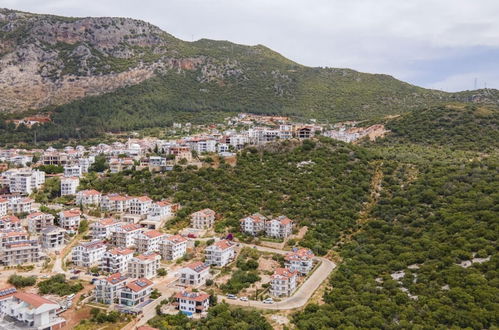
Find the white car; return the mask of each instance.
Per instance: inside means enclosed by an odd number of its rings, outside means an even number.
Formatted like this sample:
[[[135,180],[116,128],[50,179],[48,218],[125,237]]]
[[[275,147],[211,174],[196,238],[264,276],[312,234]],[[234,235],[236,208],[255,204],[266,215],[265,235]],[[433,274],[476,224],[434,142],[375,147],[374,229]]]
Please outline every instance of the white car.
[[[242,297],[241,296],[240,301],[248,301],[248,298],[246,297]]]
[[[262,303],[267,304],[273,304],[274,302],[272,298],[268,298],[262,301],[264,302]]]

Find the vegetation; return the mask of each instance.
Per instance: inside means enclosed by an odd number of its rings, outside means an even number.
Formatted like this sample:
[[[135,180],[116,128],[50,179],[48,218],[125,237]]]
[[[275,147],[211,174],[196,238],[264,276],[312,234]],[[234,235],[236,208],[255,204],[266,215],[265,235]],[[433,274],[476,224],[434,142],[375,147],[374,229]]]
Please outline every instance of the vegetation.
[[[64,296],[76,293],[83,289],[83,285],[79,282],[73,283],[66,281],[65,274],[59,274],[50,277],[49,279],[39,282],[37,285],[41,294],[56,294],[60,296]]]
[[[17,288],[21,288],[29,286],[32,286],[36,284],[36,277],[34,276],[28,276],[28,277],[12,274],[8,279],[8,283],[12,284],[13,285]]]
[[[116,330],[120,329],[132,319],[129,315],[124,314],[114,311],[106,312],[98,308],[92,308],[90,312],[91,318],[89,319],[83,320],[73,329],[78,330],[89,330],[97,328],[101,329],[110,330]]]

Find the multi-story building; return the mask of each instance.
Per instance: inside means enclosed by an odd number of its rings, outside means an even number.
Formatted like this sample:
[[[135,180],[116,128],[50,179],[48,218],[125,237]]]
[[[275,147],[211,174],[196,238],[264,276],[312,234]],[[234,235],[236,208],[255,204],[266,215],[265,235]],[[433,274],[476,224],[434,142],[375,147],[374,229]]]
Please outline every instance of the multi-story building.
[[[29,234],[25,231],[21,229],[17,229],[19,230],[1,230],[0,233],[0,249],[1,247],[2,248],[4,244],[9,243],[21,241],[25,241],[29,239]],[[1,253],[1,249],[0,250]]]
[[[113,274],[114,273],[128,274],[128,267],[129,261],[133,258],[134,250],[126,248],[114,248],[104,253],[100,266],[101,270],[105,272]]]
[[[233,243],[227,240],[220,240],[209,246],[205,250],[205,263],[216,266],[222,267],[226,266],[229,262],[233,260],[235,256],[235,252]]]
[[[143,277],[146,278],[153,278],[157,275],[157,271],[159,267],[160,263],[161,256],[159,254],[152,252],[148,252],[137,256],[133,258],[129,261],[128,268],[128,273],[130,277],[139,278]]]
[[[65,243],[65,237],[66,231],[62,228],[55,226],[48,226],[41,230],[40,233],[39,240],[42,248],[47,249],[60,249],[64,247]]]
[[[145,230],[138,224],[119,224],[112,232],[111,237],[111,241],[114,246],[119,247],[135,247],[136,243],[136,237]]]
[[[109,194],[101,197],[101,209],[106,212],[123,213],[128,212],[130,208],[130,203],[131,197],[118,195],[119,194]]]
[[[63,177],[60,182],[61,194],[61,196],[71,195],[75,195],[80,182],[78,177]]]
[[[308,274],[312,270],[313,266],[313,262],[314,254],[310,249],[302,248],[300,249],[295,249],[291,252],[285,255],[285,267],[292,271],[297,271],[299,274],[304,275]]]
[[[265,224],[265,228],[266,236],[277,238],[285,238],[291,235],[293,226],[293,221],[285,216],[278,216],[280,217],[267,221]]]
[[[18,197],[14,198],[9,199],[9,207],[12,213],[17,214],[27,213],[31,213],[33,209],[33,206],[34,200],[28,197],[23,198],[19,198]]]
[[[176,307],[180,312],[190,315],[197,313],[201,313],[207,311],[209,307],[209,303],[210,295],[202,292],[195,292],[183,291],[185,292],[180,292],[175,295],[176,303],[175,301]]]
[[[112,235],[112,234],[116,228],[122,224],[119,220],[112,218],[106,218],[92,223],[91,226],[91,234],[93,239],[103,239],[101,240],[110,239]]]
[[[297,276],[298,272],[294,271],[290,271],[289,269],[283,268],[277,268],[274,273],[271,277],[270,287],[270,291],[271,295],[278,297],[285,296],[289,296],[293,293],[296,288],[297,280]]]
[[[250,216],[248,216],[240,220],[241,232],[249,234],[255,236],[260,234],[264,232],[265,230],[265,223],[268,219],[266,217],[258,213],[257,213]]]
[[[36,170],[24,170],[24,169],[14,173],[10,176],[9,185],[9,191],[12,193],[18,193],[26,195],[30,195],[35,189],[39,189],[45,181],[45,172]]]
[[[9,205],[9,200],[5,198],[1,198],[0,196],[0,216],[4,216],[8,213]]]
[[[119,303],[122,307],[132,309],[136,306],[148,300],[150,295],[152,291],[153,282],[146,278],[140,278],[126,284],[119,292]]]
[[[4,265],[8,266],[17,265],[28,263],[35,263],[39,262],[41,258],[40,253],[40,246],[37,240],[23,240],[21,241],[12,241],[4,243],[0,252],[0,262]]]
[[[159,249],[161,255],[163,259],[168,260],[176,260],[184,256],[187,251],[187,239],[180,235],[172,235],[165,238],[160,242]]]
[[[90,190],[83,190],[76,193],[76,203],[77,205],[88,206],[99,206],[100,204],[101,199],[102,195],[99,191],[92,189],[88,189]]]
[[[83,174],[82,173],[80,166],[76,164],[72,165],[68,165],[64,166],[64,177],[79,177]]]
[[[65,210],[60,212],[59,215],[59,223],[61,227],[65,229],[70,233],[76,233],[78,230],[80,222],[81,216],[81,212],[79,209],[73,208],[75,209]]]
[[[108,304],[113,304],[119,302],[119,297],[121,290],[125,287],[126,283],[127,277],[118,272],[111,275],[106,278],[102,279],[98,279],[95,283],[96,286],[94,290],[95,297],[96,301],[101,303]]]
[[[66,324],[66,320],[63,318],[58,316],[58,311],[61,307],[59,304],[33,293],[19,292],[14,289],[8,289],[6,290],[0,290],[0,298],[2,302],[0,305],[0,316],[8,316],[21,324],[13,324],[12,329],[17,328],[21,328],[42,330],[49,329],[53,330],[58,329],[62,329]],[[9,293],[1,295],[2,291]]]
[[[77,266],[91,268],[89,267],[98,266],[101,262],[103,257],[106,251],[106,245],[103,241],[99,240],[95,240],[90,242],[81,243],[72,249],[72,262]]]
[[[200,261],[199,261],[188,264],[183,268],[179,272],[180,276],[179,280],[182,285],[195,286],[204,285],[209,277],[210,275],[209,271],[211,266]]]
[[[164,200],[152,203],[149,213],[148,219],[152,220],[159,221],[166,219],[175,215],[175,214],[179,208],[179,204],[175,204],[165,200]]]
[[[134,197],[130,199],[129,208],[129,213],[139,215],[144,215],[148,214],[151,208],[152,204],[152,199],[146,196],[142,196],[138,197]]]
[[[55,218],[52,214],[39,212],[35,212],[33,213],[32,213],[27,216],[28,230],[31,233],[37,233],[41,231],[43,229],[49,226],[53,226],[54,224],[54,218]]]
[[[90,166],[95,162],[95,158],[94,156],[91,156],[87,157],[82,157],[78,159],[78,163],[81,173],[88,173]]]
[[[13,215],[7,215],[9,216],[4,216],[0,218],[0,230],[21,230],[22,228],[21,222],[19,218]]]
[[[216,214],[213,210],[207,208],[202,210],[195,212],[191,214],[191,227],[198,229],[207,229],[212,228],[214,223]]]
[[[139,253],[143,253],[149,251],[159,252],[160,247],[160,243],[165,239],[166,235],[156,230],[146,230],[136,236],[135,244]]]

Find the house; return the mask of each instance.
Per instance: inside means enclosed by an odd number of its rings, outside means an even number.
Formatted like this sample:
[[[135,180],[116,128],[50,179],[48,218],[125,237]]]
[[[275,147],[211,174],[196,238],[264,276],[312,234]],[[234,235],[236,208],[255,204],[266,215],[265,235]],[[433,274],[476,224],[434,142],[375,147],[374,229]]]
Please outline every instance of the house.
[[[121,290],[125,287],[126,283],[127,277],[118,272],[111,275],[103,279],[99,279],[94,283],[96,286],[94,290],[94,293],[96,301],[102,303],[111,305],[118,302]]]
[[[233,243],[227,240],[221,240],[209,246],[205,250],[205,263],[216,266],[222,267],[226,266],[229,262],[233,260],[235,256],[235,253]]]
[[[130,203],[131,197],[126,196],[122,196],[118,194],[109,194],[101,197],[101,209],[106,212],[123,213],[128,212],[130,207]]]
[[[57,312],[61,307],[59,304],[33,293],[20,292],[16,291],[3,300],[0,306],[0,315],[4,317],[7,316],[21,323],[22,325],[13,324],[12,329],[19,327],[29,329],[37,329],[41,330],[50,329],[62,329],[67,324],[64,318],[58,316]]]
[[[59,223],[61,227],[65,229],[70,233],[76,233],[78,230],[80,222],[81,211],[77,208],[73,208],[73,209],[61,211],[59,214]]]
[[[82,173],[80,166],[75,164],[76,165],[68,165],[64,166],[64,177],[79,177],[83,174]]]
[[[60,182],[61,194],[61,196],[71,195],[75,195],[77,190],[77,188],[79,185],[79,178],[77,177],[63,177]]]
[[[195,212],[191,214],[191,227],[198,229],[207,229],[212,228],[215,220],[215,217],[216,213],[212,210],[207,208],[202,210]]]
[[[43,229],[49,226],[53,226],[55,217],[52,214],[39,212],[35,212],[33,213],[32,213],[27,216],[28,230],[31,233],[37,233],[41,231]]]
[[[0,218],[0,230],[18,230],[22,229],[22,227],[21,222],[19,218],[13,215],[7,215],[9,216],[4,216]]]
[[[310,249],[302,248],[300,249],[295,249],[291,252],[285,255],[285,267],[292,271],[297,271],[299,274],[304,275],[308,274],[312,270],[314,254]]]
[[[180,276],[179,280],[182,285],[197,286],[205,284],[210,275],[209,270],[210,272],[210,266],[200,261],[196,261],[187,265],[179,271]]]
[[[180,235],[172,235],[162,239],[159,246],[159,250],[161,255],[164,260],[176,260],[184,256],[187,251],[187,239]]]
[[[265,223],[268,219],[266,217],[258,213],[256,213],[252,215],[244,218],[240,220],[241,232],[255,236],[259,235],[265,231]]]
[[[297,129],[297,134],[298,138],[303,139],[307,139],[313,136],[312,126],[305,126]]]
[[[282,238],[282,239],[286,238],[292,234],[293,221],[285,216],[280,216],[276,218],[271,220],[270,220],[265,223],[265,228],[266,236],[277,238]]]
[[[179,204],[175,204],[165,200],[164,200],[152,203],[149,213],[148,219],[158,221],[164,220],[171,217],[175,215],[175,214],[179,208]]]
[[[45,172],[36,170],[23,170],[25,169],[15,172],[10,175],[9,182],[9,191],[12,193],[19,193],[25,195],[30,195],[35,189],[39,189],[45,181]]]
[[[40,246],[37,240],[16,240],[3,243],[2,248],[0,252],[0,263],[6,266],[18,265],[28,263],[35,263],[39,262],[41,258],[40,253]]]
[[[9,207],[12,213],[17,214],[27,213],[31,213],[32,211],[32,206],[34,202],[34,200],[28,197],[22,198],[16,197],[18,198],[11,198],[9,201]]]
[[[112,218],[106,218],[92,223],[91,226],[91,234],[93,239],[99,239],[103,240],[110,239],[112,235],[116,228],[122,224],[119,220]]]
[[[139,278],[143,277],[146,278],[153,278],[157,275],[157,271],[159,268],[161,256],[159,254],[152,252],[147,252],[133,258],[129,261],[128,268],[128,273],[130,277]]]
[[[135,280],[128,283],[120,290],[119,299],[119,304],[126,309],[132,307],[132,308],[148,300],[152,291],[153,282],[146,278],[139,278]]]
[[[100,204],[101,199],[102,195],[99,191],[92,189],[88,190],[83,190],[76,193],[76,203],[77,205],[88,206],[99,206]]]
[[[190,315],[197,313],[207,312],[209,305],[210,295],[202,292],[194,292],[184,291],[176,294],[175,296],[176,302],[175,301],[176,307],[180,312]]]
[[[100,267],[103,272],[111,273],[111,274],[115,273],[128,274],[128,265],[131,259],[133,258],[134,250],[126,248],[114,248],[105,252],[102,258],[101,262]]]
[[[7,215],[9,207],[9,201],[8,199],[2,198],[0,196],[0,216],[4,216]]]
[[[150,251],[154,251],[155,252],[159,251],[160,247],[160,243],[167,235],[153,229],[151,230],[147,230],[142,232],[137,235],[135,241],[135,245],[139,253]]]
[[[121,223],[112,231],[111,236],[111,241],[114,246],[119,247],[134,247],[136,243],[136,238],[139,234],[143,232],[144,230],[140,225],[136,224],[127,224]]]
[[[278,297],[285,296],[290,296],[294,291],[296,289],[298,272],[290,270],[286,268],[277,268],[274,273],[271,277],[270,286],[270,291],[271,295]]]
[[[72,262],[77,266],[90,268],[91,267],[99,265],[106,251],[106,245],[103,241],[99,240],[93,240],[95,241],[81,243],[72,249]]]
[[[134,197],[130,199],[130,202],[129,213],[139,215],[144,215],[148,214],[152,205],[152,199],[146,196],[141,196],[139,197]]]
[[[40,232],[39,240],[42,248],[47,249],[62,249],[65,244],[65,237],[66,231],[62,228],[55,226],[48,226],[43,229]]]

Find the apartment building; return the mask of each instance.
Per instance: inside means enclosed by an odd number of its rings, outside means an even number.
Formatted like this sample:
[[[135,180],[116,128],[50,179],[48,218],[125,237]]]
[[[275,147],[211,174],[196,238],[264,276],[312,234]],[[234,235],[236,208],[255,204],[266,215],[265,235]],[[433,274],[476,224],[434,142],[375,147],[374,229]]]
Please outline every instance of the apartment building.
[[[216,214],[213,210],[207,208],[202,210],[195,212],[191,214],[191,227],[198,229],[208,229],[212,228],[214,223]]]
[[[28,197],[23,198],[17,197],[15,198],[11,198],[9,201],[9,207],[12,213],[17,214],[27,213],[31,213],[33,209],[33,206],[34,200]]]
[[[169,201],[164,200],[152,203],[149,213],[148,219],[151,220],[159,221],[164,220],[171,217],[175,215],[175,214],[179,208],[179,204],[169,202]]]
[[[299,274],[304,275],[308,274],[313,268],[313,263],[314,253],[310,249],[303,248],[299,249],[293,249],[293,251],[285,255],[285,267],[292,271],[297,271]]]
[[[285,216],[280,216],[270,220],[265,223],[265,230],[266,236],[275,238],[279,238],[283,239],[286,238],[292,234],[293,225],[293,221]]]
[[[122,224],[119,220],[112,218],[106,218],[95,222],[91,223],[91,234],[93,239],[99,239],[103,240],[110,239],[114,231]]]
[[[112,274],[116,273],[127,274],[128,272],[128,265],[131,259],[133,258],[134,250],[126,248],[113,248],[113,249],[106,251],[103,256],[101,262],[100,267],[103,272],[111,273]]]
[[[1,230],[0,233],[0,249],[1,247],[2,248],[4,244],[14,242],[21,241],[25,241],[29,239],[29,234],[25,231],[23,229],[19,229],[15,230],[9,229],[11,230]],[[1,249],[0,250],[1,253]]]
[[[172,235],[162,239],[159,246],[159,250],[161,255],[164,260],[176,260],[184,256],[187,251],[187,239],[180,235]]]
[[[76,193],[76,204],[79,205],[86,206],[99,206],[101,201],[102,195],[99,191],[92,189],[88,189],[90,190],[83,190]]]
[[[274,273],[271,277],[270,287],[270,291],[271,295],[278,297],[285,296],[289,296],[296,290],[298,272],[290,270],[286,268],[277,268]]]
[[[79,209],[75,208],[74,209],[66,210],[60,212],[59,215],[59,222],[60,226],[68,231],[68,233],[76,233],[78,230],[81,218],[81,212]]]
[[[235,256],[235,252],[233,243],[227,240],[221,240],[209,246],[205,250],[205,263],[211,265],[222,267],[226,266],[229,262],[233,260]]]
[[[76,266],[89,268],[95,266],[99,266],[106,251],[106,245],[103,241],[99,240],[93,240],[95,241],[81,243],[72,249],[72,261]]]
[[[182,285],[193,286],[199,286],[205,284],[210,275],[209,270],[210,272],[210,266],[200,261],[196,261],[187,265],[178,272],[180,276],[179,281]]]
[[[20,230],[22,229],[21,220],[17,217],[13,215],[7,215],[9,216],[4,216],[0,218],[0,230]]]
[[[135,247],[136,243],[136,239],[138,235],[144,231],[145,229],[138,224],[120,224],[111,232],[111,241],[114,246],[119,247]]]
[[[9,200],[5,198],[1,198],[0,196],[0,216],[4,216],[7,215],[9,208]]]
[[[185,291],[175,294],[176,303],[176,308],[181,312],[185,314],[190,315],[197,313],[207,312],[209,307],[209,303],[210,295],[202,292],[196,292]]]
[[[41,230],[40,233],[39,240],[42,247],[44,249],[56,250],[61,249],[65,246],[65,239],[66,231],[62,228],[55,226],[48,226]]]
[[[160,261],[161,257],[159,254],[152,252],[146,252],[135,257],[130,260],[128,266],[128,273],[130,277],[137,278],[141,278],[143,277],[148,279],[153,278],[157,275],[157,269],[159,269]]]
[[[48,226],[53,226],[55,217],[52,214],[40,212],[36,212],[29,214],[27,217],[28,231],[31,233],[38,233]]]
[[[77,187],[78,187],[80,182],[78,177],[63,177],[60,182],[61,194],[61,196],[71,195],[75,195],[77,191]]]
[[[142,196],[138,197],[134,197],[130,199],[130,204],[129,211],[127,211],[131,214],[140,215],[147,215],[149,212],[151,208],[152,204],[152,199],[146,196]]]
[[[38,263],[41,259],[40,250],[40,246],[37,240],[19,240],[17,241],[12,241],[4,243],[0,252],[0,263],[7,266],[19,265],[27,263]]]
[[[41,171],[28,169],[28,170],[22,169],[24,170],[17,171],[11,174],[9,180],[9,191],[12,193],[19,193],[25,195],[30,195],[35,189],[39,189],[45,181],[45,172]]]
[[[123,307],[132,309],[136,306],[148,300],[152,291],[153,282],[146,278],[140,278],[126,284],[119,292],[119,304]]]
[[[106,212],[120,213],[124,213],[129,211],[131,197],[126,196],[122,196],[118,194],[109,194],[101,197],[101,209]]]
[[[159,252],[160,247],[160,243],[166,238],[166,234],[164,234],[158,231],[153,229],[154,230],[147,230],[140,233],[136,236],[135,244],[139,253],[143,253],[149,251]]]
[[[264,232],[265,232],[265,224],[267,220],[267,218],[259,213],[256,213],[252,215],[244,218],[240,220],[241,232],[251,235],[256,236]]]
[[[118,272],[111,275],[103,279],[99,279],[95,282],[95,286],[94,293],[96,301],[102,303],[111,305],[112,304],[119,302],[119,298],[121,290],[125,287],[126,283],[127,277]]]
[[[72,165],[68,165],[64,166],[64,177],[78,177],[82,176],[82,172],[80,167],[78,164],[74,164]]]
[[[61,329],[66,326],[66,320],[63,318],[58,316],[58,310],[62,307],[57,303],[36,294],[17,291],[14,289],[8,289],[6,291],[15,291],[6,295],[0,296],[2,302],[0,305],[0,316],[6,316],[20,323],[21,324],[13,324],[12,328],[19,328],[43,330],[50,329],[50,330]]]

